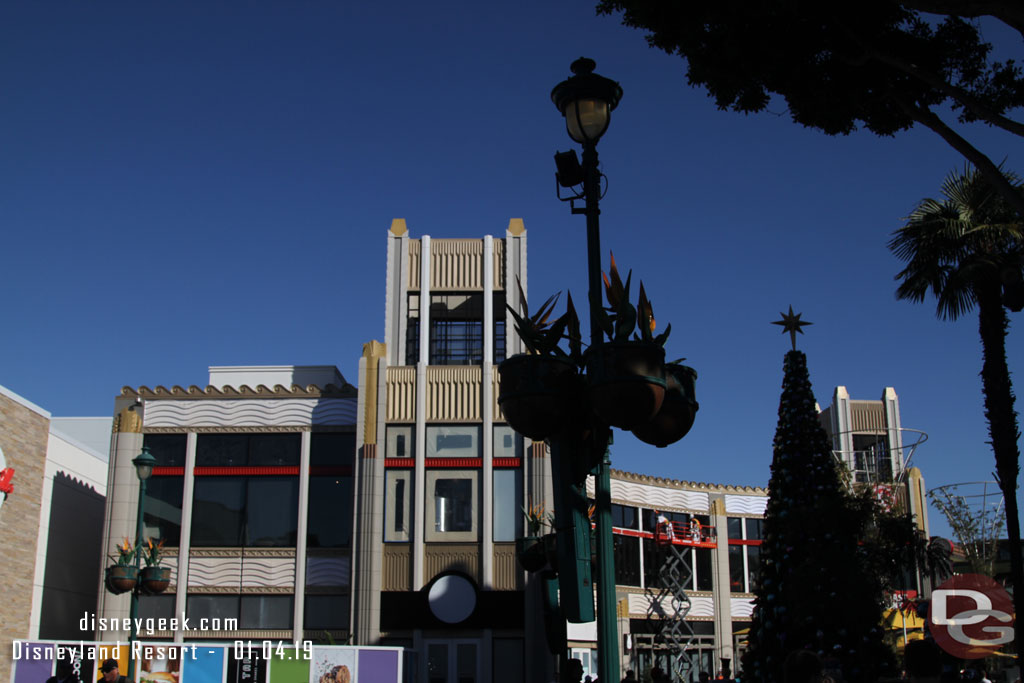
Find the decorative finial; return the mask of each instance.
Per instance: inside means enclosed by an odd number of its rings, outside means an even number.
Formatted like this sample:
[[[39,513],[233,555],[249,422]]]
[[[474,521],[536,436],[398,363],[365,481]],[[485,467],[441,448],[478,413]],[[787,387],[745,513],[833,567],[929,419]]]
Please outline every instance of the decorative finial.
[[[589,58],[581,57],[573,62],[570,67],[573,74],[578,76],[592,73],[596,66],[596,62]]]
[[[794,351],[796,350],[796,332],[803,334],[802,326],[811,325],[814,323],[799,320],[802,314],[794,314],[790,304],[788,314],[779,312],[782,317],[781,321],[773,321],[771,324],[779,325],[783,327],[783,333],[788,331],[791,337],[792,346]]]

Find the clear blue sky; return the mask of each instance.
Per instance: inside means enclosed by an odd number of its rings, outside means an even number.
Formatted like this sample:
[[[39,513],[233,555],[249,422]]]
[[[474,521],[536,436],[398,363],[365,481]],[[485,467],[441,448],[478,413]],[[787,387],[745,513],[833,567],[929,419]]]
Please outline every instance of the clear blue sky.
[[[208,364],[336,364],[353,384],[362,343],[383,337],[385,234],[393,217],[405,218],[414,237],[502,236],[511,216],[523,218],[528,231],[531,299],[536,302],[561,289],[585,299],[584,223],[555,198],[552,154],[573,147],[548,94],[580,54],[596,59],[599,72],[620,82],[626,93],[598,150],[610,185],[602,206],[602,245],[646,284],[659,324],[673,323],[668,356],[684,356],[700,372],[698,422],[684,442],[660,451],[621,433],[613,450],[614,467],[678,479],[752,485],[767,484],[787,335],[771,324],[790,304],[813,324],[800,339],[822,407],[840,383],[856,398],[876,399],[891,385],[901,398],[903,425],[931,436],[915,457],[930,486],[989,478],[993,467],[982,411],[976,317],[949,324],[934,319],[934,307],[895,301],[893,275],[901,268],[884,244],[919,199],[936,194],[944,175],[964,162],[928,130],[882,140],[866,132],[833,139],[790,122],[782,102],[754,117],[718,111],[703,92],[687,88],[682,60],[648,48],[641,33],[594,13],[594,2],[451,3],[306,1],[280,2],[105,2],[13,2],[0,5],[0,222],[3,237],[0,383],[60,416],[109,415],[121,386],[206,384]],[[1024,173],[1022,140],[973,126],[965,132],[991,156]],[[1024,368],[1019,314],[1008,339],[1010,370]],[[1020,54],[1019,35],[991,34],[1004,49]]]

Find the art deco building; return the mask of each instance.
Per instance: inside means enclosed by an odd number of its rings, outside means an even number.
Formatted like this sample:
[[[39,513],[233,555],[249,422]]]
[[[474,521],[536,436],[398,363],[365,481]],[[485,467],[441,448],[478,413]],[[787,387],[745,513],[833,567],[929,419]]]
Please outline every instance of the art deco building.
[[[139,607],[141,617],[171,617],[185,613],[199,630],[144,633],[144,637],[171,640],[265,639],[302,640],[309,634],[335,633],[343,639],[349,632],[352,518],[352,476],[356,391],[333,366],[272,366],[264,367],[211,367],[207,387],[126,387],[116,401],[110,463],[104,546],[110,553],[121,539],[135,537],[140,485],[132,461],[146,446],[158,462],[147,484],[142,537],[165,543],[163,565],[171,569],[171,586],[161,595],[141,595]],[[98,612],[104,618],[129,616],[129,594],[116,595],[103,591]],[[95,633],[102,640],[127,640],[127,632],[106,630]]]
[[[387,232],[384,339],[365,343],[356,391],[333,366],[212,367],[207,387],[125,388],[116,401],[104,548],[135,532],[139,485],[131,461],[145,445],[158,460],[145,500],[144,534],[165,541],[172,586],[163,596],[142,596],[141,616],[170,616],[184,612],[194,621],[209,620],[204,631],[143,634],[161,640],[282,639],[406,647],[417,681],[514,683],[553,680],[555,660],[548,648],[539,578],[518,565],[514,541],[524,535],[524,506],[553,507],[548,449],[511,431],[497,403],[498,363],[522,350],[506,306],[519,306],[517,280],[527,289],[527,236],[522,220],[512,219],[503,236],[469,239],[412,238],[403,220],[395,220]],[[694,669],[715,674],[740,657],[749,627],[767,490],[672,480],[614,470],[611,485],[615,562],[622,672],[597,672],[595,624],[568,624],[568,652],[582,661],[587,673],[616,681],[627,667],[642,672],[685,644]],[[907,473],[908,447],[901,440],[898,401],[890,388],[880,402],[850,401],[842,386],[821,418],[854,482],[903,484],[914,510],[923,513],[918,474]],[[696,535],[659,545],[655,533],[657,514]],[[128,616],[128,597],[102,594],[100,616]],[[675,584],[664,571],[672,557],[683,558],[688,570]],[[102,639],[126,639],[124,632],[103,632]]]
[[[360,366],[360,418],[357,428],[358,491],[353,635],[358,644],[396,644],[416,649],[432,679],[498,681],[549,680],[551,669],[539,622],[528,628],[527,577],[516,564],[514,540],[523,534],[523,507],[527,500],[550,508],[549,468],[543,443],[531,448],[505,424],[497,403],[497,364],[520,349],[505,305],[519,306],[516,278],[527,289],[526,233],[522,220],[511,220],[503,238],[441,239],[411,238],[403,220],[394,221],[388,234],[384,343],[367,343]]]

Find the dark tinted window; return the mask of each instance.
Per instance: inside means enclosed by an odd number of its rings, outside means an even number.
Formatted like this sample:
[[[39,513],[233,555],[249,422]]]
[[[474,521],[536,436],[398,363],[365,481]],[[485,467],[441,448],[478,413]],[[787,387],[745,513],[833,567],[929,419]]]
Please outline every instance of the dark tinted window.
[[[745,520],[746,524],[747,540],[761,540],[762,536],[762,519],[754,518],[749,518]]]
[[[296,539],[298,508],[298,477],[285,477],[267,476],[265,477],[250,477],[247,482],[246,529],[245,537],[247,546],[280,547],[292,547],[296,545]]]
[[[255,476],[251,477],[203,476],[195,479],[192,533],[191,544],[196,547],[237,547],[241,546],[294,547],[296,538],[298,497],[298,478],[293,476]]]
[[[166,548],[180,546],[181,520],[184,480],[182,476],[167,476],[155,475],[147,480],[144,519],[145,535],[156,540],[163,540]]]
[[[200,434],[197,438],[196,465],[201,467],[208,466],[298,466],[301,446],[301,436],[298,432],[286,434]]]
[[[187,434],[145,434],[143,438],[143,446],[148,447],[151,454],[157,460],[157,466],[163,466],[184,467],[187,445]]]
[[[315,433],[311,435],[310,452],[310,465],[315,466],[351,466],[353,462],[355,449],[355,435],[351,433]]]
[[[704,591],[713,591],[712,549],[704,548],[695,548],[695,554],[696,558],[695,561],[697,577],[697,590]]]
[[[669,522],[678,522],[684,525],[688,524],[691,518],[690,513],[666,511],[656,511],[652,509],[645,509],[643,512],[644,530],[653,532],[656,528],[657,518],[659,514],[664,516]]]
[[[348,595],[332,595],[310,594],[305,596],[304,621],[304,628],[309,629],[336,630],[340,629],[347,630],[349,626],[349,605],[350,599]]]
[[[638,529],[638,509],[631,506],[625,506],[613,503],[611,506],[611,513],[613,526],[623,528]]]
[[[352,476],[311,476],[309,480],[309,499],[307,519],[307,543],[309,547],[344,547],[350,544],[352,525],[353,498],[352,493]]]
[[[195,547],[223,546],[234,547],[241,546],[245,507],[245,477],[211,476],[212,477],[195,477],[191,537],[191,545]]]
[[[142,619],[147,619],[151,618],[156,619],[165,618],[169,619],[174,617],[175,605],[176,596],[172,595],[147,595],[143,594],[139,596],[138,607],[138,617]]]
[[[256,466],[298,466],[300,462],[301,436],[298,432],[287,434],[249,434],[249,465]]]
[[[237,619],[239,615],[239,595],[187,595],[186,614],[191,621],[196,622],[202,619]]]
[[[728,539],[742,539],[743,521],[741,518],[727,517]]]
[[[613,538],[614,548],[614,560],[616,584],[634,586],[640,586],[640,548],[639,539],[615,534]]]
[[[760,546],[749,546],[746,548],[748,564],[748,591],[752,592],[758,587],[758,578],[760,562]]]
[[[286,629],[292,627],[293,607],[293,596],[267,595],[241,595],[239,629]]]
[[[745,592],[744,571],[744,564],[743,560],[744,554],[744,546],[736,545],[729,547],[729,565],[730,587],[730,592]]]
[[[196,466],[243,466],[248,465],[248,434],[198,434],[197,441]]]

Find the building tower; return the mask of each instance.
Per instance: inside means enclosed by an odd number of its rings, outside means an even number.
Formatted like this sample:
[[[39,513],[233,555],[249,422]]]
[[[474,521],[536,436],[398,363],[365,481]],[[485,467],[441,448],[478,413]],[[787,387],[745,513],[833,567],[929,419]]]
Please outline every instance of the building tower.
[[[892,387],[886,387],[880,400],[852,400],[845,386],[837,386],[834,391],[832,404],[820,412],[820,420],[833,444],[833,453],[848,471],[852,487],[871,485],[886,504],[899,506],[909,512],[926,535],[928,534],[927,507],[923,478],[919,469],[910,465],[916,448],[928,438],[923,432],[902,428],[898,396]]]
[[[497,363],[521,350],[505,305],[519,306],[517,280],[527,289],[526,232],[521,219],[511,219],[504,238],[460,239],[410,238],[404,219],[394,220],[388,233],[384,343],[366,343],[359,371],[359,419],[357,425],[357,527],[353,632],[356,645],[403,645],[420,652],[418,667],[433,679],[454,681],[467,674],[474,680],[512,681],[543,680],[552,658],[544,657],[543,628],[527,628],[526,575],[516,564],[514,540],[522,534],[525,501],[546,504],[550,499],[549,467],[542,443],[535,449],[505,424],[497,401]]]

